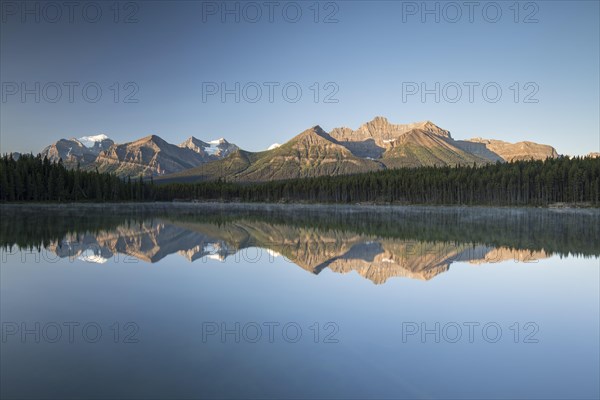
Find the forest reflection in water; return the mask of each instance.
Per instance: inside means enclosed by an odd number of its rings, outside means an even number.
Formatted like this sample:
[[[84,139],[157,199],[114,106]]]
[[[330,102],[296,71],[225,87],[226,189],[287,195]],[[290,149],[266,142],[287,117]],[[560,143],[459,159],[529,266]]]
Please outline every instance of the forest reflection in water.
[[[120,256],[153,263],[175,253],[193,262],[210,259],[233,260],[249,263],[268,262],[279,256],[315,275],[327,268],[336,273],[355,272],[379,285],[394,276],[428,280],[448,270],[453,262],[492,263],[509,260],[520,262],[535,262],[553,255],[600,257],[600,211],[591,210],[505,209],[443,207],[351,207],[283,205],[195,204],[160,203],[131,205],[1,206],[0,243],[5,258],[20,251],[39,252],[47,262],[65,258],[77,258],[90,262],[103,263]]]

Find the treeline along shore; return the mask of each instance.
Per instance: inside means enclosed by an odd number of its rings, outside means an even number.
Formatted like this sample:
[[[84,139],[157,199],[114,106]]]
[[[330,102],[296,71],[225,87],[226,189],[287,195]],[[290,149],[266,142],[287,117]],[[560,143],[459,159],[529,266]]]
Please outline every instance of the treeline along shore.
[[[61,161],[53,163],[40,156],[24,155],[15,160],[10,154],[0,157],[0,202],[63,202],[198,201],[282,202],[353,204],[362,203],[454,205],[533,206],[547,206],[558,203],[600,207],[600,158],[561,157],[539,161],[521,161],[474,166],[400,168],[396,169],[349,175],[329,176],[254,183],[219,181],[192,183],[170,183],[158,184],[153,181],[134,177],[122,179],[112,174],[66,168]]]

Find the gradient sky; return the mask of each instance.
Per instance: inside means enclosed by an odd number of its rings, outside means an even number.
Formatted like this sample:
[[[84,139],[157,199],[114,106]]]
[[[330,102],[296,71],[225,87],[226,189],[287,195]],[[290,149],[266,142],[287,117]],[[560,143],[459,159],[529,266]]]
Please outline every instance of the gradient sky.
[[[314,2],[297,2],[287,8],[289,18],[293,18],[296,4],[303,11],[299,21],[293,24],[284,18],[282,9],[288,2],[280,2],[270,23],[266,8],[261,1],[262,16],[257,23],[249,22],[241,10],[238,24],[230,14],[224,23],[221,16],[202,13],[206,3],[190,1],[160,1],[136,2],[135,23],[114,23],[113,1],[97,1],[103,13],[98,23],[86,22],[81,13],[87,3],[77,2],[72,24],[65,8],[59,23],[50,22],[56,11],[47,8],[37,24],[31,14],[23,22],[19,13],[20,2],[2,1],[0,72],[3,85],[0,121],[0,151],[36,152],[57,139],[105,133],[119,143],[155,133],[175,144],[192,135],[204,140],[223,137],[247,150],[261,150],[276,142],[283,142],[316,123],[328,130],[340,126],[356,127],[380,114],[397,123],[429,120],[452,132],[454,138],[488,137],[511,141],[529,140],[553,145],[562,154],[582,154],[600,150],[599,102],[600,40],[600,10],[598,1],[544,1],[520,3],[519,23],[514,23],[513,1],[498,2],[503,14],[495,24],[485,20],[482,9],[488,2],[480,2],[470,23],[467,7],[461,6],[462,18],[453,24],[455,9],[440,10],[440,23],[436,23],[433,15],[409,15],[402,10],[423,2],[359,1],[321,2],[318,24],[314,22]],[[403,101],[403,82],[424,82],[432,89],[436,82],[479,82],[471,103],[465,86],[461,97],[455,104],[442,96],[438,104],[430,94],[423,103],[417,94]],[[250,82],[280,82],[271,104],[266,87],[256,104],[228,95],[224,103],[219,96],[210,96],[203,102],[203,82],[225,82],[229,87]],[[65,87],[61,100],[53,104],[42,97],[38,104],[30,94],[22,103],[20,94],[9,95],[11,81],[19,84],[79,82],[70,104]],[[104,90],[97,104],[84,101],[81,86],[94,81]],[[504,90],[499,101],[493,104],[482,97],[481,86],[494,81]],[[304,90],[297,103],[285,102],[280,87],[294,81]],[[126,82],[134,82],[138,86],[137,103],[123,103]],[[336,83],[338,103],[323,103],[326,82]],[[534,86],[524,87],[527,82],[534,82],[540,90],[533,97],[538,103],[524,103],[523,98]],[[119,21],[134,10],[127,2],[120,2]],[[317,81],[321,89],[319,102],[315,103],[310,87]],[[115,104],[110,86],[120,82],[120,101]],[[511,86],[519,81],[521,98],[515,103]],[[225,8],[224,2],[209,2],[208,7]],[[333,11],[337,23],[322,22]],[[531,12],[538,23],[523,23]],[[496,10],[488,7],[486,17],[493,19]],[[44,6],[44,2],[27,2],[27,7]],[[246,16],[253,19],[255,10],[248,8]],[[228,2],[228,7],[235,8],[237,2]],[[16,4],[17,15],[11,14]]]

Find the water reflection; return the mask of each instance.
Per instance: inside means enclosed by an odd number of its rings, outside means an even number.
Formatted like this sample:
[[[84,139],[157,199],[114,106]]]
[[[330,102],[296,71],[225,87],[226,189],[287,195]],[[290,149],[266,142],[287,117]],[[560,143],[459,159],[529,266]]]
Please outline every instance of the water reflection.
[[[36,249],[50,258],[77,258],[90,262],[103,263],[120,254],[151,263],[159,262],[169,255],[177,254],[191,262],[200,262],[212,259],[265,263],[280,256],[310,273],[317,274],[326,269],[342,274],[355,272],[376,284],[381,284],[394,277],[428,280],[448,270],[453,262],[462,261],[477,264],[514,260],[520,262],[533,262],[556,254],[598,257],[600,253],[600,213],[594,210],[579,211],[435,208],[369,208],[302,206],[268,206],[157,204],[144,206],[124,205],[61,207],[1,207],[0,244],[8,254],[19,249]]]

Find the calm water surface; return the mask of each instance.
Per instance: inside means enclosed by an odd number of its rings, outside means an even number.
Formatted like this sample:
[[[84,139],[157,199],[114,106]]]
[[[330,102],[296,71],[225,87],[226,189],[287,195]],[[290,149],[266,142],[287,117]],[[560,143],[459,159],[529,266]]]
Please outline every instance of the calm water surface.
[[[405,208],[156,204],[152,205],[60,206],[0,206],[0,241],[2,260],[0,271],[1,353],[1,396],[8,398],[131,398],[253,397],[258,398],[598,398],[600,369],[600,211],[540,210],[468,208]]]

